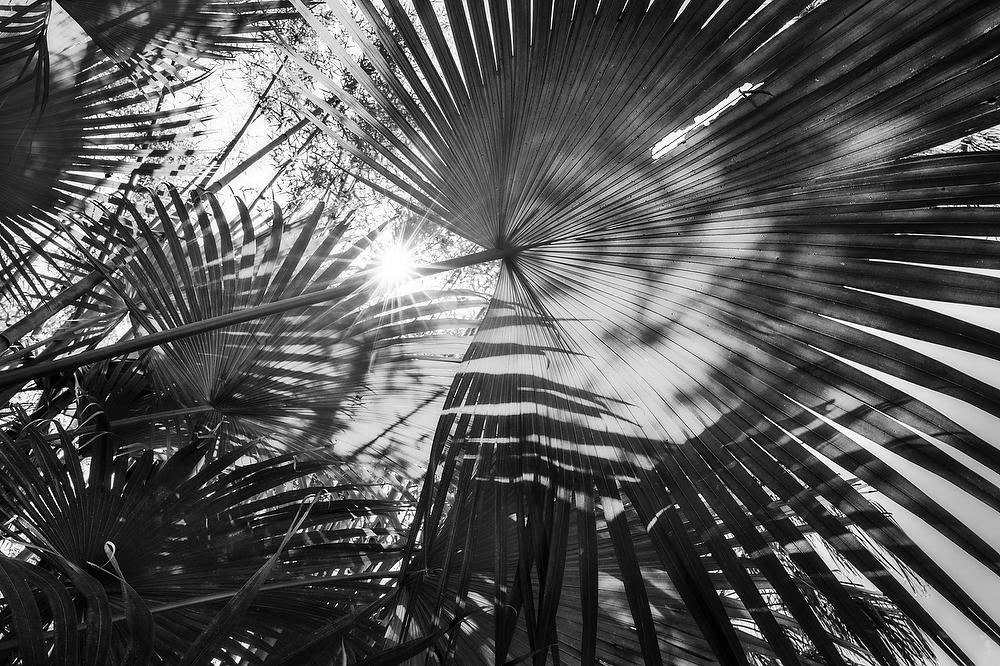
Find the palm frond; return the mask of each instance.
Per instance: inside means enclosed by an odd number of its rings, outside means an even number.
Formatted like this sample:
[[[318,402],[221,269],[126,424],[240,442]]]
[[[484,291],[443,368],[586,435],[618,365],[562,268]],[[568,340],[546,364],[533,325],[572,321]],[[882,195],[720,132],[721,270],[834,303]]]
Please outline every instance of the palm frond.
[[[290,15],[283,0],[228,0],[205,2],[166,0],[117,0],[110,2],[95,0],[65,0],[61,5],[86,32],[98,47],[114,61],[130,70],[136,70],[167,77],[165,82],[174,77],[177,64],[198,66],[197,58],[224,58],[261,41],[261,31],[267,29],[268,22],[282,19]]]
[[[34,263],[49,263],[68,284],[74,280],[71,246],[58,243],[58,225],[65,220],[64,211],[80,208],[85,200],[97,192],[131,187],[132,179],[157,172],[161,167],[178,168],[170,144],[175,140],[199,134],[189,126],[197,107],[163,108],[156,102],[160,86],[148,76],[133,79],[92,45],[67,16],[56,12],[48,19],[48,3],[22,3],[0,15],[0,34],[12,33],[16,38],[42,45],[32,50],[13,50],[8,58],[0,59],[0,101],[4,110],[0,124],[0,177],[4,181],[0,205],[0,244],[10,279],[0,293],[4,298],[22,282],[30,283],[48,271],[32,269]],[[31,8],[41,16],[34,22],[25,26],[21,10]]]
[[[52,211],[55,204],[64,204],[92,193],[97,187],[112,181],[111,174],[150,174],[171,152],[164,146],[180,137],[197,135],[185,128],[195,107],[161,110],[148,103],[149,96],[156,100],[155,84],[148,76],[135,81],[81,37],[67,17],[53,16],[47,38],[50,44],[48,71],[23,73],[25,61],[4,63],[4,71],[17,72],[17,77],[3,94],[4,111],[0,142],[5,156],[3,173],[5,194],[0,216],[13,222],[41,210]],[[41,105],[36,94],[37,85],[47,85],[47,99]]]
[[[207,627],[215,623],[217,636],[198,645],[218,654],[251,652],[249,663],[261,663],[267,654],[331,621],[352,615],[353,608],[383,596],[400,556],[392,535],[377,518],[403,510],[399,503],[365,498],[363,490],[351,486],[287,489],[287,484],[323,468],[285,456],[262,462],[237,464],[245,451],[239,450],[211,462],[204,462],[206,447],[194,443],[162,462],[149,451],[138,457],[119,454],[107,436],[86,441],[84,456],[76,452],[81,443],[63,434],[54,447],[38,429],[29,425],[16,441],[4,437],[0,449],[5,474],[0,492],[6,534],[33,552],[30,562],[3,560],[4,571],[19,573],[28,583],[8,579],[0,606],[0,650],[17,655],[46,654],[46,644],[75,645],[77,622],[82,622],[83,644],[90,655],[85,663],[129,663],[128,656],[146,652],[155,663],[178,663]],[[232,608],[219,620],[224,608],[236,598],[240,603],[238,624],[231,623]],[[39,604],[28,582],[50,599],[49,605]],[[262,572],[251,595],[246,594],[246,582]],[[87,608],[86,615],[78,618],[77,605]],[[302,512],[303,501],[312,506],[307,515]],[[54,622],[54,633],[41,630]]]
[[[925,646],[907,642],[836,574],[805,535],[814,534],[856,566],[866,589],[889,600],[958,663],[972,663],[856,529],[935,588],[992,640],[1000,642],[1000,627],[945,570],[849,483],[856,475],[1000,576],[1000,553],[938,502],[914,470],[925,470],[995,511],[1000,508],[992,475],[1000,470],[995,430],[1000,394],[991,378],[1000,347],[996,331],[979,324],[998,306],[995,206],[1000,203],[995,154],[914,155],[999,122],[1000,12],[994,3],[882,2],[657,2],[415,3],[415,21],[396,0],[356,2],[365,25],[331,2],[332,10],[371,66],[367,71],[295,0],[359,86],[394,119],[391,128],[321,77],[351,113],[311,100],[332,117],[379,156],[357,155],[391,185],[390,195],[424,217],[487,248],[507,251],[495,299],[452,386],[438,428],[418,521],[424,552],[448,544],[437,589],[448,614],[463,606],[477,574],[493,579],[498,658],[518,639],[536,664],[572,651],[595,655],[604,592],[592,595],[594,581],[607,572],[621,580],[629,606],[617,615],[619,642],[651,665],[683,659],[665,645],[653,588],[637,553],[645,541],[698,627],[690,649],[705,646],[722,663],[760,662],[762,645],[746,639],[746,625],[779,660],[899,664],[923,658]],[[462,546],[475,540],[478,514],[505,521],[507,507],[517,507],[513,557],[477,563]],[[578,597],[557,573],[576,558],[582,571]],[[598,558],[597,511],[606,522],[613,558]],[[585,628],[575,635],[555,610],[569,603]],[[569,552],[570,525],[582,520],[579,553]],[[832,607],[843,626],[832,625],[821,609]]]
[[[90,396],[106,413],[111,428],[175,424],[174,435],[182,441],[193,433],[212,433],[224,448],[254,442],[264,448],[302,451],[330,447],[331,436],[349,426],[364,426],[348,419],[357,412],[371,421],[385,417],[378,401],[381,396],[406,413],[439,404],[465,347],[441,347],[457,337],[452,331],[474,328],[484,299],[467,292],[418,291],[403,297],[387,296],[377,277],[368,277],[339,299],[256,319],[168,343],[143,354],[121,393],[103,369],[97,368]],[[105,254],[117,247],[145,247],[120,264],[110,283],[129,308],[136,336],[150,334],[334,287],[352,275],[378,235],[376,231],[345,243],[346,223],[323,219],[320,205],[298,220],[287,222],[277,207],[262,231],[242,203],[236,219],[230,222],[216,198],[207,194],[197,208],[188,206],[172,191],[172,214],[156,196],[152,201],[157,214],[148,221],[133,208],[134,231],[124,221],[111,226]],[[418,474],[427,447],[408,449],[416,439],[383,420],[381,432],[372,436],[371,446],[353,446],[332,453],[343,459],[358,460],[362,454]],[[411,397],[392,391],[400,384],[410,386]],[[106,397],[122,408],[108,413]],[[395,461],[385,455],[389,448],[400,455]],[[130,441],[145,441],[132,431]]]

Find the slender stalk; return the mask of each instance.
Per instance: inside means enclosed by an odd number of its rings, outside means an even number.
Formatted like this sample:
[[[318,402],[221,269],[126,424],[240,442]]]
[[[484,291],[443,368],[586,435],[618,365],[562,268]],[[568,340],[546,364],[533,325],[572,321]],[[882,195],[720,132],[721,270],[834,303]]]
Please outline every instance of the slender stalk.
[[[259,591],[267,591],[300,587],[331,582],[348,582],[368,580],[397,579],[401,577],[401,572],[397,571],[380,572],[357,574],[349,574],[319,577],[313,577],[263,585]],[[167,603],[151,607],[150,612],[154,614],[231,598],[237,594],[239,590],[228,591],[188,598],[181,601]],[[124,619],[124,615],[112,617],[114,622]],[[0,643],[0,648],[4,647]]]
[[[0,375],[0,389],[22,385],[29,381],[79,367],[210,331],[312,305],[346,297],[369,282],[378,269],[368,269],[358,273],[337,286],[314,291],[172,328],[60,359],[42,362],[18,369],[8,371]],[[427,265],[413,269],[417,275],[426,276],[503,258],[516,252],[519,248],[506,248],[482,251],[454,259]]]
[[[203,406],[190,407],[164,411],[131,417],[110,421],[109,425],[113,427],[119,427],[156,420],[170,418],[176,416],[186,416],[194,414],[216,411],[217,408],[209,405],[201,405]]]
[[[209,405],[200,405],[202,406],[188,407],[151,413],[108,421],[108,427],[120,427],[181,416],[181,417],[190,415],[217,411],[217,408]],[[73,429],[74,436],[96,433],[101,431],[98,427],[90,425],[77,427]],[[42,436],[47,441],[58,441],[63,435],[60,431]]]
[[[299,131],[311,123],[310,119],[306,118],[295,123],[270,142],[243,161],[231,171],[208,187],[207,190],[212,193],[216,193],[228,185],[276,147],[286,142]]]
[[[227,144],[212,160],[198,179],[196,188],[205,188],[216,173],[244,136],[251,125],[257,118],[263,106],[264,101],[279,77],[282,70],[285,66],[288,60],[287,55],[272,76],[270,81],[264,90],[258,97],[258,101],[247,117],[244,123]]]
[[[53,316],[102,282],[105,277],[98,271],[94,271],[76,283],[68,287],[54,297],[34,309],[0,334],[0,352],[5,351],[22,338],[43,325]]]

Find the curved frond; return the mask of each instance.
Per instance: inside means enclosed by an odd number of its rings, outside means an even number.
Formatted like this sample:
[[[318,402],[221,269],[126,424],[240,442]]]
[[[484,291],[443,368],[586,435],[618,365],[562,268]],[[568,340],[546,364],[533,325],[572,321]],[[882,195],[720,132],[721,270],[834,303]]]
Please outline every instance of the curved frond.
[[[378,231],[347,242],[347,224],[323,219],[321,205],[295,221],[287,221],[277,206],[269,220],[254,220],[242,204],[231,222],[215,198],[207,194],[198,206],[188,206],[171,190],[171,210],[156,196],[151,201],[156,214],[148,220],[132,207],[132,221],[109,224],[112,234],[98,243],[110,255],[114,247],[141,248],[120,261],[109,282],[129,308],[134,334],[143,336],[336,287],[352,276],[357,284],[340,298],[172,341],[143,353],[128,367],[98,368],[82,385],[88,400],[104,411],[112,429],[131,442],[153,444],[161,433],[183,441],[193,433],[216,438],[224,449],[253,442],[263,449],[316,451],[316,455],[356,461],[363,459],[393,466],[418,476],[430,442],[420,446],[408,414],[438,407],[465,348],[455,331],[474,328],[484,299],[466,292],[417,291],[403,296],[390,296],[376,276],[357,275]],[[395,409],[408,426],[384,420]],[[331,449],[331,436],[345,443]]]
[[[229,56],[244,47],[260,41],[259,30],[266,27],[266,21],[279,19],[288,15],[285,3],[281,0],[230,0],[203,2],[191,0],[118,0],[107,2],[96,0],[63,0],[60,5],[87,33],[106,55],[120,65],[152,74],[165,69],[167,78],[178,64],[196,64],[196,58],[219,58]]]
[[[163,462],[148,451],[137,457],[118,454],[106,437],[91,439],[78,454],[79,442],[62,435],[54,446],[32,425],[15,441],[3,438],[0,455],[6,474],[0,482],[0,500],[7,534],[34,554],[29,562],[0,561],[4,571],[24,569],[27,583],[5,585],[0,608],[0,651],[27,657],[36,649],[43,656],[54,638],[56,648],[75,649],[77,622],[82,622],[80,640],[89,658],[56,663],[129,663],[129,653],[152,655],[140,663],[178,663],[195,642],[209,653],[251,655],[245,663],[261,663],[268,654],[328,623],[352,615],[354,607],[382,597],[396,574],[391,571],[400,556],[387,520],[404,509],[399,503],[366,497],[362,489],[350,486],[288,489],[288,484],[324,469],[320,463],[296,462],[290,455],[252,464],[241,460],[242,450],[211,462],[204,462],[205,448],[192,443]],[[242,596],[236,624],[231,609],[218,621],[227,603]],[[198,638],[213,621],[220,633],[211,640]],[[58,602],[31,606],[39,592]],[[250,597],[245,584],[258,577]],[[54,622],[54,633],[42,629]],[[88,610],[79,618],[77,606]]]

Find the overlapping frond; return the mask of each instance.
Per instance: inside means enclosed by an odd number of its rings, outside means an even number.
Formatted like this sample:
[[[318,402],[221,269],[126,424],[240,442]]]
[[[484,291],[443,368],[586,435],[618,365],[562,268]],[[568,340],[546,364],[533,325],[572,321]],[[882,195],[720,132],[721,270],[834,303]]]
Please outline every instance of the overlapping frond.
[[[258,40],[267,22],[286,17],[281,0],[242,2],[109,2],[22,0],[0,9],[0,170],[3,186],[0,198],[0,254],[5,260],[0,299],[12,298],[21,307],[31,300],[31,290],[55,292],[53,280],[74,281],[72,260],[64,258],[66,247],[50,244],[65,207],[79,208],[87,199],[119,189],[128,191],[136,180],[154,173],[178,175],[192,155],[191,141],[201,134],[190,126],[198,106],[173,103],[167,97],[189,86],[204,67],[197,58],[222,58]]]
[[[191,443],[163,462],[148,451],[137,458],[123,454],[103,435],[82,443],[62,434],[53,445],[36,426],[29,426],[16,441],[4,437],[0,449],[5,474],[0,483],[0,499],[6,535],[27,548],[30,558],[0,560],[4,595],[0,603],[0,654],[18,657],[25,663],[42,663],[54,640],[56,664],[181,663],[193,645],[207,647],[210,657],[255,664],[328,623],[352,617],[356,608],[383,597],[395,575],[391,570],[400,557],[389,518],[403,510],[399,503],[366,497],[364,489],[351,486],[313,487],[289,490],[287,484],[322,470],[324,466],[284,456],[257,463],[241,461],[242,450],[205,464],[206,447]],[[200,636],[270,559],[269,574],[243,603],[238,622],[207,644]]]
[[[417,476],[429,445],[419,446],[418,428],[386,421],[386,412],[401,411],[400,418],[438,406],[464,350],[457,332],[475,328],[483,299],[471,293],[422,291],[400,296],[386,294],[376,275],[355,276],[378,231],[345,242],[346,223],[323,219],[321,205],[298,220],[287,221],[277,206],[263,229],[243,205],[232,222],[210,194],[196,208],[185,204],[174,190],[168,205],[155,196],[150,200],[157,214],[148,219],[130,204],[129,220],[112,223],[102,253],[112,256],[117,248],[139,248],[107,269],[109,282],[129,308],[134,335],[142,337],[349,284],[342,297],[211,330],[160,345],[125,365],[97,366],[83,383],[86,399],[105,412],[111,428],[135,443],[145,443],[137,428],[184,441],[191,433],[212,434],[223,448],[254,442],[264,449],[296,450],[323,449],[323,456],[388,463]],[[331,448],[331,439],[346,428],[344,446]],[[393,391],[399,386],[409,386],[409,396]],[[441,348],[452,341],[458,348]]]
[[[183,169],[177,158],[187,148],[172,148],[172,142],[198,135],[189,125],[196,107],[164,108],[156,99],[161,85],[145,74],[133,78],[99,51],[67,16],[49,7],[47,2],[16,3],[0,11],[0,33],[9,47],[0,46],[0,170],[0,254],[4,259],[4,277],[0,291],[0,298],[27,312],[58,291],[79,281],[85,275],[74,247],[58,230],[66,209],[78,209],[93,195],[129,187],[139,177]]]
[[[188,0],[117,0],[108,3],[96,0],[64,0],[61,5],[111,59],[127,68],[151,73],[164,71],[170,77],[178,64],[197,65],[196,58],[219,58],[232,56],[236,52],[261,40],[261,31],[267,28],[267,22],[288,17],[287,4],[282,0],[227,0],[204,2]]]
[[[147,75],[134,80],[94,46],[67,17],[54,14],[44,34],[37,36],[47,48],[44,55],[31,51],[3,64],[3,114],[0,129],[4,189],[0,217],[7,225],[41,213],[52,215],[58,206],[91,194],[97,187],[108,183],[117,186],[112,174],[149,175],[170,155],[170,142],[195,133],[187,127],[193,107],[162,110],[155,105],[157,84]],[[45,58],[46,68],[34,67],[39,58]]]
[[[412,479],[423,478],[437,421],[450,385],[485,311],[486,300],[481,294],[460,290],[422,290],[384,303],[379,317],[382,323],[376,333],[377,340],[365,380],[365,388],[344,430],[335,434],[333,452],[338,458],[373,463],[382,468],[397,469]]]
[[[376,151],[378,158],[357,154],[393,186],[389,194],[432,221],[483,246],[508,251],[495,299],[451,389],[437,433],[420,516],[424,549],[448,551],[433,587],[452,616],[469,600],[477,575],[493,580],[496,660],[519,657],[541,664],[569,653],[588,663],[597,649],[606,591],[594,582],[607,575],[620,581],[629,605],[616,615],[618,641],[649,664],[683,662],[656,619],[663,606],[656,577],[665,575],[697,626],[690,648],[723,663],[898,663],[921,659],[925,646],[872,606],[890,602],[959,663],[972,663],[896,575],[893,558],[911,569],[996,642],[1000,627],[952,577],[850,483],[856,477],[945,536],[996,576],[1000,574],[1000,553],[947,507],[926,474],[995,512],[1000,468],[995,427],[1000,401],[994,378],[1000,340],[989,318],[996,315],[998,157],[994,152],[920,156],[914,154],[999,123],[1000,11],[994,2],[878,2],[556,2],[414,3],[416,21],[397,0],[357,0],[355,13],[334,2],[331,8],[370,66],[364,68],[330,35],[324,39],[369,96],[393,118],[391,128],[321,73],[309,73],[348,109],[341,113],[314,94],[311,101]],[[491,563],[470,556],[480,517],[517,535]],[[836,572],[825,551],[837,551],[859,572],[855,581]],[[578,589],[562,574],[567,561],[578,567]],[[563,603],[574,609],[579,624],[558,615]],[[655,553],[655,576],[638,552]],[[446,639],[434,655],[447,658]]]

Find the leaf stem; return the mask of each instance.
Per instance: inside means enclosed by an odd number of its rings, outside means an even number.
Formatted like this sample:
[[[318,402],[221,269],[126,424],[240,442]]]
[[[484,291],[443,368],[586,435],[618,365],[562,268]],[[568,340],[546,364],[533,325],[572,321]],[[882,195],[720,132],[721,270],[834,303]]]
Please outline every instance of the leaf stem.
[[[29,381],[111,358],[165,344],[177,340],[233,325],[345,297],[364,286],[372,279],[378,269],[372,268],[360,272],[336,286],[319,290],[194,322],[63,358],[39,363],[14,370],[7,371],[0,375],[0,389],[22,385]],[[519,247],[487,250],[453,259],[417,267],[414,272],[422,277],[503,258],[517,252]]]

